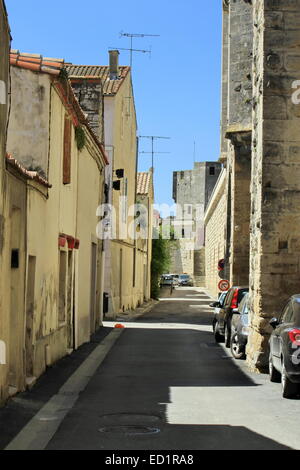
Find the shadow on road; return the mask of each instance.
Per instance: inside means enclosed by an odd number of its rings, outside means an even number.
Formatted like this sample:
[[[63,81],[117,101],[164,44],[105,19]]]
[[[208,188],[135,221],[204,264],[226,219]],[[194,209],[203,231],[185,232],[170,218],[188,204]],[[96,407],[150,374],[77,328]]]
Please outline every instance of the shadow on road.
[[[212,391],[221,386],[233,391],[235,387],[256,387],[255,383],[238,369],[231,360],[225,358],[221,348],[213,344],[211,333],[177,329],[171,331],[163,330],[151,329],[127,329],[123,334],[74,408],[63,422],[59,431],[49,445],[48,449],[160,450],[227,449],[286,449],[288,448],[244,426],[229,426],[228,422],[212,424],[218,418],[214,413],[214,399],[207,401],[210,386]],[[156,418],[148,435],[149,416]],[[221,405],[226,408],[227,395]],[[120,421],[120,417],[125,415],[126,419]],[[155,428],[157,433],[150,432]],[[205,421],[210,416],[209,422]]]

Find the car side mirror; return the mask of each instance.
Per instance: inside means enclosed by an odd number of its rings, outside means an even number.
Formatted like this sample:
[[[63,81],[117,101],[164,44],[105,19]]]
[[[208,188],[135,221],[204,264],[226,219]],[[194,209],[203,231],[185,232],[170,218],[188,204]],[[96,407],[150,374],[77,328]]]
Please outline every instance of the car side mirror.
[[[214,302],[208,305],[211,307],[214,308],[220,307],[220,303],[218,302]]]
[[[269,322],[273,329],[276,329],[280,324],[279,320],[278,319],[274,317],[275,318],[272,318],[270,322]]]

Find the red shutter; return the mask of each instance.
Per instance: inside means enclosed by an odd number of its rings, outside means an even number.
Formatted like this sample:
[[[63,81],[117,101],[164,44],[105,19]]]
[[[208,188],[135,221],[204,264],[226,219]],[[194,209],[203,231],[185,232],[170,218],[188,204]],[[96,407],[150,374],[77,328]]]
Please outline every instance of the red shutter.
[[[63,184],[70,184],[71,182],[71,142],[72,124],[71,120],[66,116],[65,118],[64,129],[64,144],[63,165]]]

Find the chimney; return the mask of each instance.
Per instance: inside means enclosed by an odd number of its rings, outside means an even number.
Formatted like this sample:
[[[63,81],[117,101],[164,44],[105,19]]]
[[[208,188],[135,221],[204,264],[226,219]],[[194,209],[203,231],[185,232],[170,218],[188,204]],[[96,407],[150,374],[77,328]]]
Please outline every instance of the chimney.
[[[110,63],[109,67],[110,75],[110,80],[115,80],[119,78],[119,51],[117,50],[110,50],[109,53],[109,59]]]

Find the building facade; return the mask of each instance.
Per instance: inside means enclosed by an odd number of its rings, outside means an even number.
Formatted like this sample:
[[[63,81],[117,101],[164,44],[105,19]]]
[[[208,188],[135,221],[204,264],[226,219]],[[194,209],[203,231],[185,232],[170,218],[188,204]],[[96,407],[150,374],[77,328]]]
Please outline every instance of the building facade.
[[[151,272],[152,250],[152,235],[154,227],[154,217],[153,213],[154,197],[153,174],[153,168],[148,172],[138,173],[137,178],[137,192],[136,203],[138,207],[139,216],[137,220],[137,228],[135,232],[137,235],[136,245],[137,265],[135,269],[135,274],[137,277],[135,280],[135,285],[137,290],[138,302],[140,304],[151,299]]]
[[[205,212],[205,216],[204,220],[205,226],[205,266],[206,286],[211,294],[216,297],[217,297],[219,290],[218,285],[224,274],[218,268],[219,262],[225,258],[226,250],[226,221],[227,223],[226,212],[227,202],[225,190],[226,184],[226,171],[224,168],[217,182],[215,188]]]
[[[251,302],[251,327],[247,355],[249,365],[252,369],[261,370],[267,369],[269,352],[268,341],[271,330],[269,323],[271,317],[278,314],[289,296],[298,292],[300,276],[299,263],[299,242],[298,231],[299,211],[298,194],[300,189],[298,176],[299,166],[299,84],[298,80],[299,62],[298,39],[300,2],[296,0],[289,2],[283,1],[255,0],[251,2],[241,0],[233,1],[223,0],[223,54],[222,87],[221,159],[226,169],[226,181],[223,195],[216,193],[206,216],[208,224],[213,220],[212,205],[218,210],[218,200],[226,200],[226,220],[219,228],[219,238],[225,237],[225,271],[221,274],[233,284],[249,285]],[[209,260],[214,259],[213,246],[207,254]]]
[[[7,184],[6,163],[6,147],[7,125],[9,106],[9,91],[10,87],[9,78],[9,66],[10,32],[5,4],[3,0],[0,3],[0,403],[8,396],[7,381],[8,372],[7,365],[7,361],[9,337],[9,318],[10,298],[9,291],[10,283],[9,244],[6,232],[6,227],[8,224],[8,203],[6,193]]]
[[[102,321],[102,314],[100,305],[102,280],[101,266],[103,254],[103,246],[96,233],[97,221],[96,212],[104,197],[105,171],[107,161],[103,147],[89,125],[83,112],[78,103],[64,69],[64,61],[57,59],[46,59],[38,55],[23,54],[13,50],[10,55],[12,90],[10,119],[8,130],[7,148],[10,154],[7,161],[10,178],[19,178],[22,184],[18,190],[15,182],[12,197],[18,200],[11,203],[10,228],[11,278],[10,332],[11,339],[8,343],[8,387],[11,394],[23,389],[34,382],[49,366],[88,340]]]
[[[106,202],[112,206],[114,214],[111,218],[110,225],[105,242],[104,290],[109,296],[108,316],[115,317],[117,313],[127,311],[136,307],[141,301],[140,289],[136,287],[136,279],[143,278],[143,273],[138,273],[138,269],[145,267],[137,265],[137,249],[135,241],[129,236],[128,229],[134,222],[134,214],[129,214],[129,208],[135,204],[136,200],[137,170],[137,123],[130,67],[124,66],[119,66],[119,51],[110,51],[110,66],[92,66],[68,64],[67,69],[78,100],[93,122],[97,122],[100,129],[104,128],[104,136],[105,148],[110,164],[106,172],[106,183],[107,187]],[[99,94],[102,86],[104,101],[103,107],[96,104],[98,97],[94,94],[95,100],[92,107],[89,99],[97,86]]]
[[[222,164],[218,162],[195,162],[193,170],[178,171],[173,173],[173,198],[177,206],[176,220],[174,222],[175,237],[178,241],[172,244],[172,259],[171,272],[178,273],[186,273],[191,275],[194,279],[195,285],[205,286],[205,247],[204,212],[222,168]]]

